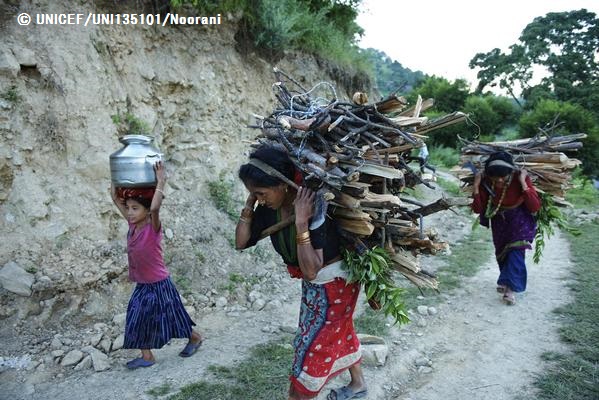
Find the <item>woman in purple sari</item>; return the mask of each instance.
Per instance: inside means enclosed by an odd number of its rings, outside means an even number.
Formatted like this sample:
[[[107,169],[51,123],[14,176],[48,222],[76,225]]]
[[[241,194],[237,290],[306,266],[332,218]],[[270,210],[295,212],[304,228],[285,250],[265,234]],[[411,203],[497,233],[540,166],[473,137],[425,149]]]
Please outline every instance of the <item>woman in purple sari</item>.
[[[527,273],[525,262],[525,250],[530,248],[536,232],[536,225],[534,214],[541,208],[541,201],[525,169],[518,169],[514,164],[512,156],[505,152],[497,152],[490,155],[485,164],[484,173],[475,174],[472,209],[480,215],[480,221],[481,225],[488,227],[490,222],[496,258],[499,266],[500,273],[497,282],[497,291],[503,294],[503,301],[507,304],[511,305],[515,304],[515,292],[522,292],[526,289]]]

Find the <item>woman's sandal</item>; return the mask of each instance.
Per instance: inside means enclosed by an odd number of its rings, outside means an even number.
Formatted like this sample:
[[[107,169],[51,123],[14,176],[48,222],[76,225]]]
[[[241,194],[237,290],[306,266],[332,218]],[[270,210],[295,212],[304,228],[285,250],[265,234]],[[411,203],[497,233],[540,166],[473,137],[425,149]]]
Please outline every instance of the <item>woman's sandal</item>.
[[[199,349],[203,342],[203,340],[201,340],[196,343],[188,342],[186,346],[184,348],[179,354],[179,356],[184,357],[189,357],[196,353],[198,349]]]
[[[497,292],[500,293],[505,293],[506,290],[506,286],[504,285],[498,285],[496,289]]]
[[[355,392],[348,386],[344,386],[338,389],[332,389],[328,395],[326,400],[342,400],[362,398],[366,396],[368,392],[367,388],[360,391]]]
[[[515,296],[512,291],[512,293],[507,293],[503,295],[503,301],[508,305],[515,305],[516,303]]]

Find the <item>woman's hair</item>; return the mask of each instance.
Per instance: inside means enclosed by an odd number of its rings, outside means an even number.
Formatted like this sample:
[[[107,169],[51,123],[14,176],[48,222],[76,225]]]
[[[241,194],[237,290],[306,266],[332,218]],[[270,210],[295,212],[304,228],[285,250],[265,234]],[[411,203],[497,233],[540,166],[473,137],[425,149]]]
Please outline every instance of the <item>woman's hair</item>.
[[[250,158],[259,160],[275,169],[291,180],[294,180],[295,169],[294,165],[285,151],[268,145],[263,145],[250,154]],[[239,172],[239,177],[244,183],[259,187],[274,187],[280,185],[282,181],[266,173],[257,167],[249,163],[241,166]]]
[[[492,153],[489,157],[485,162],[485,175],[493,177],[504,177],[511,174],[516,168],[514,163],[513,158],[510,154],[504,151],[497,151],[499,152]],[[497,162],[493,163],[493,161],[501,161]]]
[[[137,202],[143,206],[144,208],[149,209],[151,208],[151,205],[152,199],[149,199],[145,197],[139,196],[134,196],[126,198],[126,202],[128,200],[133,200]]]

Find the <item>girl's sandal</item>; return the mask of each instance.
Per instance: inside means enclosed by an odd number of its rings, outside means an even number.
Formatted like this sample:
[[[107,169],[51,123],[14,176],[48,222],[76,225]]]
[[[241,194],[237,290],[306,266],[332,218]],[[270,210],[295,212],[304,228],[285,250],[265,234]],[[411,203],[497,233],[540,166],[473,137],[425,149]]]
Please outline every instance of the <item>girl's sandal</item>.
[[[503,301],[508,305],[515,305],[516,303],[515,297],[513,293],[508,293],[510,294],[505,293],[503,297]]]
[[[189,342],[187,344],[184,348],[179,354],[179,356],[184,357],[189,357],[196,353],[198,349],[199,349],[203,342],[203,340],[199,340],[199,341],[195,343]]]

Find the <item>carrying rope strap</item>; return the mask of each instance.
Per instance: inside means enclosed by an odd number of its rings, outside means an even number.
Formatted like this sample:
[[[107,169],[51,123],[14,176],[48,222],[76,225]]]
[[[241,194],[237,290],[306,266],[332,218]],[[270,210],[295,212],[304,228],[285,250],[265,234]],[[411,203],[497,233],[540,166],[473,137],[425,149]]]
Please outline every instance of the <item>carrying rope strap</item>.
[[[249,164],[259,169],[265,173],[271,176],[279,179],[286,183],[295,189],[298,189],[298,185],[294,182],[285,176],[280,172],[274,168],[267,164],[257,159],[253,158],[249,160]]]

